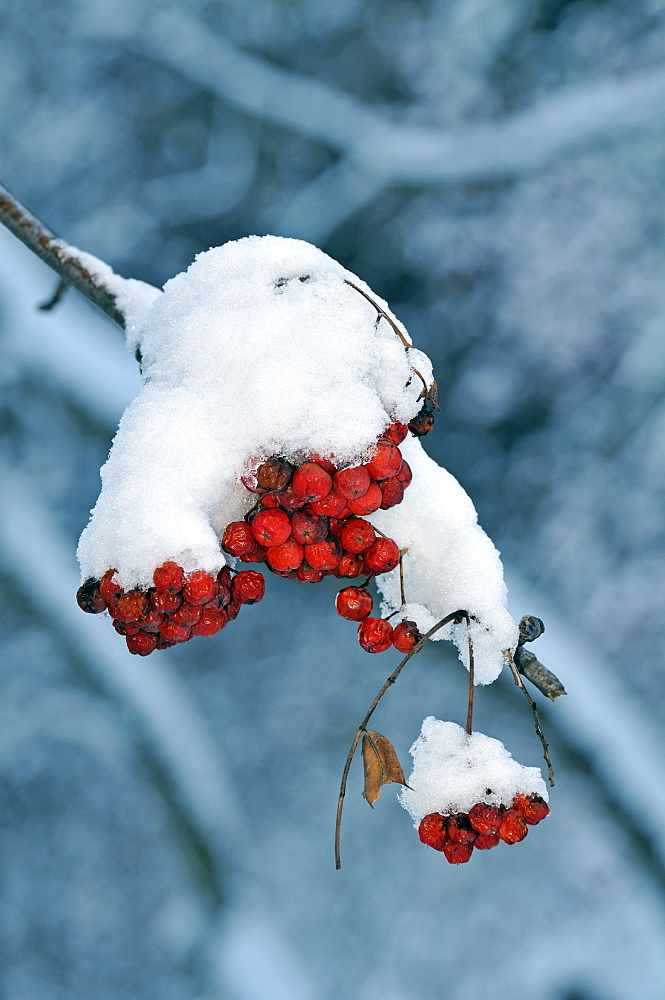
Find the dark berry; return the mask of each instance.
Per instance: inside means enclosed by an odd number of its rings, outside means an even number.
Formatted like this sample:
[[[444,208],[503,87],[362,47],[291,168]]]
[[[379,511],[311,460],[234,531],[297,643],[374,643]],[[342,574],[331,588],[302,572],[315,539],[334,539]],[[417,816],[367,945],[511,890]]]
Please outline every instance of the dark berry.
[[[258,487],[265,490],[276,491],[282,491],[290,484],[293,474],[293,466],[275,457],[273,457],[262,463],[258,468],[256,472],[256,478]]]
[[[519,639],[520,643],[530,642],[535,640],[544,632],[545,628],[544,624],[541,619],[534,616],[523,616],[519,623]]]
[[[472,843],[475,839],[477,834],[471,823],[468,815],[464,813],[460,813],[449,817],[447,826],[448,836],[450,840],[466,844]]]
[[[307,498],[299,495],[295,493],[292,484],[283,491],[273,495],[276,497],[280,507],[289,512],[299,509],[305,506],[308,502]]]
[[[399,549],[395,541],[389,538],[379,537],[373,543],[364,556],[365,565],[374,573],[382,573],[390,571],[398,565],[400,556]]]
[[[392,627],[388,621],[378,618],[367,618],[359,624],[358,632],[359,642],[362,648],[368,652],[373,653],[379,653],[388,649],[392,644],[392,635],[393,631]]]
[[[422,636],[415,622],[407,620],[403,620],[394,628],[392,642],[396,649],[401,652],[406,654],[412,651]]]
[[[342,470],[336,473],[333,480],[335,491],[346,499],[356,499],[365,496],[370,486],[371,480],[370,475],[364,467],[360,466]]]
[[[265,547],[280,545],[285,542],[291,535],[291,520],[288,514],[283,510],[277,509],[265,509],[258,512],[251,521],[251,531],[256,542]]]
[[[340,616],[353,621],[362,621],[370,616],[373,606],[373,599],[370,593],[364,588],[348,587],[338,592],[335,604],[337,612]]]
[[[239,572],[233,580],[231,590],[233,600],[242,604],[252,604],[258,602],[263,598],[265,591],[265,580],[262,574],[250,570]]]
[[[107,603],[100,591],[100,581],[93,578],[88,578],[79,588],[76,594],[77,603],[84,612],[92,614],[98,614],[104,611],[107,607]]]
[[[419,837],[422,842],[438,851],[442,851],[447,838],[447,827],[446,818],[439,813],[432,813],[427,815],[421,820],[418,830]]]
[[[291,530],[294,538],[303,545],[313,543],[322,540],[327,537],[329,523],[327,517],[317,515],[305,510],[293,512],[291,520]]]
[[[329,494],[333,485],[332,477],[318,464],[309,462],[302,465],[295,471],[292,482],[292,489],[296,495],[308,501],[314,501],[321,500]]]
[[[434,428],[434,412],[430,403],[425,403],[413,419],[409,421],[408,428],[414,436],[418,437],[427,435]]]

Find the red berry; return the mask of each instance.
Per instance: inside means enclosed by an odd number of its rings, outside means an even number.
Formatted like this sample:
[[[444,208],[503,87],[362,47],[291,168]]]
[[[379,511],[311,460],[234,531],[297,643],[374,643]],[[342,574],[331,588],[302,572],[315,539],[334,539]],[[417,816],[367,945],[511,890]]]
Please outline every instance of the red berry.
[[[114,607],[111,611],[113,617],[125,622],[140,622],[148,612],[149,604],[148,597],[145,592],[138,590],[132,590],[121,596]]]
[[[354,578],[362,575],[364,562],[361,555],[355,555],[347,553],[343,553],[337,566],[334,571],[335,576],[342,578]]]
[[[280,506],[280,501],[277,494],[269,493],[262,497],[260,502],[262,507],[265,509],[271,508],[275,508]]]
[[[236,521],[230,523],[224,531],[221,542],[222,548],[231,555],[238,557],[252,550],[256,546],[256,541],[249,524],[244,521]]]
[[[380,487],[382,496],[381,509],[389,509],[401,503],[404,495],[404,489],[402,485],[395,476],[381,482]]]
[[[192,629],[192,635],[201,636],[212,636],[225,627],[227,621],[226,617],[222,611],[210,609],[204,609],[198,622]]]
[[[109,569],[104,575],[100,582],[100,594],[108,605],[116,603],[123,594],[123,588],[120,586],[115,577],[116,569]]]
[[[309,505],[310,511],[315,514],[327,516],[331,518],[341,518],[348,509],[345,497],[338,493],[333,489],[327,496],[320,500],[312,501]]]
[[[242,571],[237,574],[233,580],[231,590],[233,600],[242,604],[252,604],[261,600],[265,592],[265,580],[262,574],[249,570],[251,571]]]
[[[288,514],[283,510],[277,509],[265,509],[258,512],[251,521],[251,531],[256,542],[266,547],[283,544],[291,535],[291,520]]]
[[[474,829],[480,834],[495,836],[500,828],[502,817],[502,811],[499,807],[489,805],[482,803],[477,803],[469,812],[469,819]]]
[[[232,601],[225,610],[225,614],[229,622],[236,619],[241,608],[241,604],[237,602]]]
[[[239,557],[243,563],[260,563],[265,561],[265,558],[267,549],[257,543],[252,549]]]
[[[125,636],[132,636],[138,634],[141,630],[141,625],[138,623],[126,623],[122,621],[113,619],[112,623],[113,627],[118,634]]]
[[[314,501],[321,500],[329,494],[332,488],[332,479],[329,473],[316,463],[308,462],[299,467],[294,474],[292,482],[292,489],[296,495],[308,501]]]
[[[373,543],[364,556],[365,565],[374,573],[382,573],[387,572],[393,569],[398,565],[400,556],[399,549],[395,541],[389,538],[379,537]]]
[[[275,495],[280,506],[288,512],[291,512],[303,507],[308,503],[308,499],[295,493],[292,484],[283,491]]]
[[[469,843],[463,843],[449,839],[443,846],[443,851],[448,862],[452,864],[463,864],[469,861],[474,849],[473,844]]]
[[[371,477],[364,467],[360,466],[342,470],[336,473],[333,480],[335,491],[346,499],[357,499],[366,495],[371,482]]]
[[[315,583],[320,582],[324,577],[324,573],[321,571],[313,568],[305,562],[303,562],[296,572],[296,577],[299,581]]]
[[[149,654],[156,648],[157,640],[155,635],[140,632],[133,636],[126,636],[126,641],[127,647],[130,653],[145,656]]]
[[[166,649],[171,647],[174,643],[165,638],[161,633],[157,633],[156,638],[156,649],[161,650]]]
[[[372,513],[379,509],[382,501],[382,494],[379,485],[372,481],[367,492],[363,497],[347,501],[347,505],[350,512],[359,516],[364,516]]]
[[[365,588],[347,587],[338,593],[335,604],[337,612],[340,616],[353,621],[362,621],[370,616],[373,606],[373,600],[371,595]]]
[[[468,815],[464,813],[460,813],[449,817],[447,826],[448,836],[450,840],[465,844],[473,843],[477,834],[471,823]]]
[[[216,577],[202,570],[196,570],[187,575],[183,589],[183,596],[186,601],[193,605],[202,605],[206,603],[214,597],[217,590]]]
[[[179,626],[190,628],[199,622],[203,612],[203,608],[199,605],[194,605],[184,600],[179,608],[169,616],[169,621]],[[160,626],[160,631],[163,632]]]
[[[341,555],[341,550],[337,540],[333,537],[328,538],[305,546],[305,557],[309,565],[316,569],[324,571],[334,569],[339,563]]]
[[[408,463],[404,459],[395,477],[403,487],[405,490],[412,480],[412,472]]]
[[[501,842],[498,834],[480,834],[480,832],[473,843],[474,849],[481,850],[487,850],[496,846]]]
[[[548,806],[542,797],[536,794],[528,796],[522,794],[518,794],[513,801],[512,808],[521,814],[528,825],[535,825],[547,817],[550,811]]]
[[[166,617],[161,613],[149,608],[140,625],[142,631],[147,632],[152,632],[156,633]]]
[[[173,561],[168,561],[154,571],[153,576],[153,582],[156,589],[161,592],[173,594],[178,593],[182,590],[184,579],[184,573],[181,567]]]
[[[260,465],[256,472],[256,479],[258,487],[264,490],[277,491],[282,491],[290,484],[293,474],[293,466],[276,457],[272,457]]]
[[[268,549],[266,555],[266,561],[269,567],[277,572],[281,572],[295,570],[301,565],[304,555],[304,551],[303,546],[292,538],[290,538],[280,545],[273,546]]]
[[[156,612],[167,614],[178,609],[182,601],[182,596],[178,593],[165,593],[152,588],[149,592],[149,600],[151,608]]]
[[[508,844],[513,844],[519,842],[525,838],[528,832],[528,827],[526,821],[522,815],[515,810],[509,809],[503,815],[498,834],[501,840]]]
[[[394,628],[392,642],[396,649],[401,652],[406,654],[412,651],[422,636],[415,622],[407,620],[403,620]]]
[[[366,552],[370,548],[376,537],[375,530],[371,523],[361,518],[351,518],[343,524],[339,536],[343,549],[347,552],[353,554],[358,554]]]
[[[291,521],[291,530],[294,538],[303,545],[310,544],[323,539],[327,537],[329,523],[327,518],[304,510],[294,512]]]
[[[419,824],[418,832],[420,840],[425,844],[432,847],[438,851],[442,851],[447,838],[447,827],[446,818],[439,813],[431,813],[424,817]]]
[[[408,434],[408,426],[398,421],[393,421],[386,429],[383,433],[382,437],[387,439],[396,445],[401,444]]]
[[[337,470],[336,466],[329,460],[321,457],[317,453],[309,456],[308,462],[313,463],[318,465],[326,471],[333,477]]]
[[[393,631],[392,627],[388,621],[378,618],[366,618],[361,623],[358,629],[358,636],[360,645],[368,652],[373,653],[379,653],[388,649],[392,644],[392,635]]]
[[[225,565],[220,570],[217,576],[217,580],[218,588],[225,587],[229,589],[232,581],[232,575],[229,566]]]
[[[183,642],[187,641],[191,636],[191,628],[176,623],[171,621],[167,621],[159,628],[159,633],[172,644]]]
[[[76,595],[76,599],[79,606],[84,612],[92,614],[98,614],[104,611],[107,607],[107,603],[100,591],[100,581],[93,578],[88,578],[78,589]]]
[[[377,444],[372,458],[365,464],[365,468],[373,479],[380,480],[394,476],[398,471],[402,463],[402,456],[398,447],[390,441],[384,440],[380,440]]]

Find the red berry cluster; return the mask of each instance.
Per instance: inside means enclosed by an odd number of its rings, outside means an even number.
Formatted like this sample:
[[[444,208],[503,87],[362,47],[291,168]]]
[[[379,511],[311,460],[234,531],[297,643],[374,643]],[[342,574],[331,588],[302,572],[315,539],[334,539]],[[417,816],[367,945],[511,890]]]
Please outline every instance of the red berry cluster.
[[[488,850],[498,845],[500,841],[509,844],[518,843],[526,837],[529,825],[536,825],[549,814],[549,807],[539,795],[517,794],[508,809],[481,803],[474,805],[468,813],[460,813],[448,816],[438,813],[427,814],[421,821],[418,832],[421,841],[444,854],[450,864],[459,864],[468,862],[474,850]]]
[[[144,656],[158,649],[164,649],[195,636],[212,636],[238,616],[241,605],[255,603],[264,596],[265,582],[261,574],[247,570],[234,575],[226,566],[215,576],[201,570],[187,574],[174,562],[166,562],[153,572],[153,586],[147,590],[135,589],[124,591],[117,581],[114,569],[108,570],[101,580],[89,579],[77,591],[77,600],[82,610],[95,614],[108,610],[116,632],[124,636],[129,652]]]
[[[230,522],[223,533],[222,548],[231,555],[249,563],[265,563],[273,574],[315,584],[331,573],[340,578],[371,577],[394,569],[399,564],[400,552],[395,541],[378,533],[365,517],[379,509],[388,509],[400,503],[411,480],[411,472],[398,447],[409,431],[406,425],[394,421],[386,428],[369,461],[363,465],[340,469],[327,460],[315,455],[297,467],[275,456],[262,463],[254,472],[241,478],[247,489],[260,497],[243,521]],[[361,646],[369,652],[380,652],[394,646],[401,651],[410,652],[421,637],[413,622],[402,622],[394,629],[387,620],[370,617],[374,601],[369,592],[363,587],[345,587],[337,596],[336,609],[341,616],[360,623],[358,633]]]

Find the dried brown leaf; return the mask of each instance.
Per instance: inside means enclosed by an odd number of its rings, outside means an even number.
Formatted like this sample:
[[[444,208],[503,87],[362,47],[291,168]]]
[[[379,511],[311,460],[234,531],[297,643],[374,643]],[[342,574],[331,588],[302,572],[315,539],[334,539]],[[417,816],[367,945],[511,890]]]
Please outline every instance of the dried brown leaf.
[[[382,786],[391,782],[395,782],[406,785],[404,774],[395,750],[389,740],[376,731],[367,730],[363,735],[362,752],[364,771],[364,785],[363,796],[371,807],[379,796]]]

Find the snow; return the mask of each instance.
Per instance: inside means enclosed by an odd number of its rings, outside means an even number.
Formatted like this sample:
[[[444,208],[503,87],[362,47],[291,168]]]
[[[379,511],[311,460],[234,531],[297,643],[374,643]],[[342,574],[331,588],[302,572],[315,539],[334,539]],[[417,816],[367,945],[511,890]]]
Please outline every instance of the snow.
[[[537,767],[526,767],[515,761],[501,742],[478,732],[473,732],[470,737],[459,725],[429,716],[423,722],[420,735],[410,750],[413,760],[413,770],[407,779],[408,787],[402,787],[398,793],[399,802],[410,814],[416,827],[425,815],[435,812],[446,814],[466,813],[479,802],[497,806],[510,806],[516,794],[539,794],[546,802],[549,796],[540,771]]]
[[[407,423],[420,409],[421,382],[411,371],[416,367],[429,385],[433,378],[430,360],[414,348],[405,348],[389,324],[359,290],[370,296],[396,323],[409,344],[408,334],[366,284],[316,247],[302,241],[277,237],[249,237],[200,254],[190,268],[167,282],[162,294],[139,293],[137,300],[146,313],[130,338],[142,352],[143,385],[123,416],[108,460],[102,471],[102,492],[77,550],[83,578],[98,577],[113,566],[123,587],[150,586],[154,568],[170,558],[187,570],[218,571],[226,560],[218,541],[228,522],[242,518],[253,502],[239,478],[260,460],[276,453],[296,463],[316,452],[343,467],[365,461],[382,431],[393,418]],[[506,595],[498,553],[478,525],[473,504],[456,481],[427,457],[418,441],[408,438],[401,447],[415,475],[401,506],[372,516],[374,523],[408,550],[405,565],[409,615],[424,629],[458,608],[470,612],[479,683],[492,682],[501,670],[501,650],[515,646],[517,630],[505,607]],[[381,584],[389,610],[400,607],[398,572]],[[466,624],[441,631],[466,651]]]

